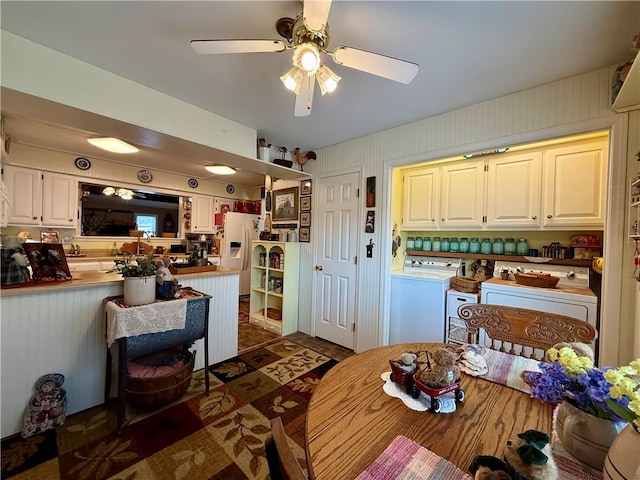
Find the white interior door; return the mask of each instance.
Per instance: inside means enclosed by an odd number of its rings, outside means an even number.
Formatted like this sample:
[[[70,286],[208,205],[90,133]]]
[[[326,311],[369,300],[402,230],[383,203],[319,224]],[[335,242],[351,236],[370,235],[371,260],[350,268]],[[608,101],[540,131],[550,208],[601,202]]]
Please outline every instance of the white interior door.
[[[356,293],[356,277],[357,267],[356,263],[358,224],[358,197],[359,173],[342,175],[319,179],[316,191],[319,198],[318,204],[317,223],[319,234],[315,236],[319,245],[316,265],[314,323],[316,336],[320,337],[348,348],[354,349],[354,336]]]

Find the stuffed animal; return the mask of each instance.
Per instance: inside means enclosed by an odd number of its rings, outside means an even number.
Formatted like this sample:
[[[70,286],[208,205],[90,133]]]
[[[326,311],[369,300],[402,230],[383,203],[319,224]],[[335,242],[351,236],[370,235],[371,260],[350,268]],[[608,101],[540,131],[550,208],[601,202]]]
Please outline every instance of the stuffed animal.
[[[400,368],[410,373],[415,373],[417,366],[417,354],[410,352],[406,352],[400,355]]]
[[[423,370],[416,374],[419,381],[425,385],[432,388],[442,388],[451,385],[460,379],[460,370],[456,363],[457,355],[453,350],[446,348],[438,348],[433,355],[433,361],[434,365],[429,369]]]
[[[474,458],[469,469],[475,480],[495,480],[500,479],[511,480],[558,480],[558,470],[552,455],[551,448],[548,435],[543,432],[532,430],[528,430],[517,435],[518,439],[514,441],[508,441],[504,453],[504,461],[492,456],[481,455]]]
[[[2,240],[1,265],[1,285],[7,285],[20,284],[30,281],[30,274],[28,268],[29,262],[21,245],[25,242],[24,238],[16,236],[4,236]]]

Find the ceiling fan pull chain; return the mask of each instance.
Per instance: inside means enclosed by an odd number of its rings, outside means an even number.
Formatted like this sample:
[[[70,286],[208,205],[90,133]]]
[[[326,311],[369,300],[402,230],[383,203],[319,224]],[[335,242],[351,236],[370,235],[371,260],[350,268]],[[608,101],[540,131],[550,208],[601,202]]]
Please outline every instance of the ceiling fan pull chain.
[[[309,111],[311,108],[311,82],[314,81],[311,76],[308,76],[309,87],[307,90],[307,101],[306,106]]]

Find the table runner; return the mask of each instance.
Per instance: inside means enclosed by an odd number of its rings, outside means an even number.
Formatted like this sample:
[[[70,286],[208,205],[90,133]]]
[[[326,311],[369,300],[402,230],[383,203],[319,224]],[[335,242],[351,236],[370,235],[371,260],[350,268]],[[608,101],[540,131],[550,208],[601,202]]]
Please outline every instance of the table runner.
[[[156,302],[150,304],[132,307],[124,307],[113,301],[109,301],[106,305],[107,325],[107,343],[110,347],[117,338],[136,336],[142,334],[164,332],[170,330],[185,328],[187,308],[187,299],[182,299]]]
[[[397,436],[378,458],[364,471],[355,480],[472,480],[472,477],[448,461],[404,436]],[[555,437],[552,441],[552,450],[559,472],[559,480],[603,480],[602,473],[583,464],[569,454]]]

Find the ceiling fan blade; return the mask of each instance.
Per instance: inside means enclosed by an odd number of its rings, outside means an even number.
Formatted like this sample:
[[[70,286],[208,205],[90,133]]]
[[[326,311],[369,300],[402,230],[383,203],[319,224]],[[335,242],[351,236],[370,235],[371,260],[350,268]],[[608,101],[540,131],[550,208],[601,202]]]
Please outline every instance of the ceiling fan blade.
[[[196,53],[203,54],[218,54],[243,53],[280,52],[286,50],[286,42],[278,40],[257,40],[239,39],[237,40],[193,40],[190,42],[191,46]]]
[[[330,0],[304,0],[303,7],[303,16],[306,26],[310,29],[316,31],[321,31],[325,27],[332,1]]]
[[[296,95],[294,110],[294,117],[310,116],[313,101],[313,97],[315,85],[315,76],[304,78],[298,95]]]
[[[345,46],[339,46],[333,51],[332,55],[335,62],[342,65],[376,75],[405,84],[409,84],[415,77],[419,69],[419,65],[414,63],[383,55]]]

